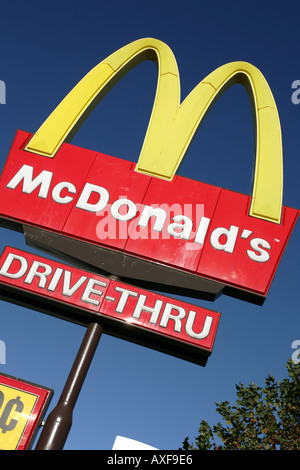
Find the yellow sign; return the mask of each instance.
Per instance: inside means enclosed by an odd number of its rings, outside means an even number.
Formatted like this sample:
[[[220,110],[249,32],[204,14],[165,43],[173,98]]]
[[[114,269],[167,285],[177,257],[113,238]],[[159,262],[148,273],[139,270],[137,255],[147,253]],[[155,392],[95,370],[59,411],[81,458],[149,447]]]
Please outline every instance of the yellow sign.
[[[15,450],[19,443],[33,412],[34,406],[38,398],[38,395],[26,392],[0,384],[0,405],[2,403],[0,410],[0,450]]]
[[[52,396],[52,390],[6,375],[0,373],[0,450],[24,450],[28,448],[31,442],[36,429],[45,411]]]
[[[250,215],[280,224],[282,205],[283,178],[281,129],[276,104],[271,91],[264,77],[256,67],[246,62],[234,62],[223,65],[211,73],[195,87],[184,101],[180,104],[180,83],[177,62],[170,48],[163,42],[150,38],[144,38],[133,42],[116,51],[90,71],[71,91],[57,107],[31,139],[26,148],[28,151],[52,158],[62,143],[69,141],[93,107],[129,70],[142,61],[148,59],[154,61],[158,66],[158,78],[156,94],[151,117],[137,166],[136,171],[169,180],[173,178],[199,126],[212,105],[228,87],[235,83],[241,83],[248,93],[255,123],[256,151]]]

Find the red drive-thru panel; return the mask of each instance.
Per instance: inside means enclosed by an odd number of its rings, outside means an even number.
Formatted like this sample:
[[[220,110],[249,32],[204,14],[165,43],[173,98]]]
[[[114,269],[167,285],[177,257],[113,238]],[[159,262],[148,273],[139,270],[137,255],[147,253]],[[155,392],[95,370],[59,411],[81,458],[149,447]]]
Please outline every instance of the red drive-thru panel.
[[[163,272],[164,284],[175,289],[186,283],[186,291],[207,291],[212,285],[216,287],[215,294],[222,292],[262,304],[300,211],[283,206],[280,224],[249,216],[250,197],[175,175],[172,182],[138,173],[133,163],[63,143],[53,159],[29,153],[23,149],[31,134],[18,131],[3,171],[0,182],[0,210],[1,224],[12,228],[23,229],[23,225],[45,231],[35,243],[62,255],[65,249],[69,257],[88,263],[106,272],[138,281],[162,283],[158,280]],[[60,248],[66,238],[71,241]]]
[[[212,350],[220,318],[220,313],[209,310],[114,280],[17,249],[6,246],[0,258],[0,296],[5,300],[28,306],[82,325],[87,325],[92,322],[99,322],[107,333],[181,358],[204,366]]]

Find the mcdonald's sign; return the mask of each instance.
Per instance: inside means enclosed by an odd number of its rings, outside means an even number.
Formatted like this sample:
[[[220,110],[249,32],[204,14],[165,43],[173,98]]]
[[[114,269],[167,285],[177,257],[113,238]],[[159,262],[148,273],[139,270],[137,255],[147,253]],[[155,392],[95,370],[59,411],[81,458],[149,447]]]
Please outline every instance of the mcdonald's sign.
[[[265,78],[257,68],[246,62],[233,62],[219,67],[200,82],[181,104],[178,67],[174,56],[168,45],[154,39],[141,39],[127,45],[111,55],[88,73],[63,100],[35,134],[22,131],[17,132],[0,179],[0,216],[2,226],[24,231],[27,243],[96,268],[101,272],[113,274],[136,284],[213,300],[220,292],[262,304],[266,296],[275,273],[300,211],[282,205],[283,182],[281,128],[275,101]],[[234,83],[241,83],[247,90],[252,107],[256,136],[256,151],[252,195],[245,195],[177,175],[177,170],[198,127],[211,107],[223,92]],[[131,68],[145,59],[153,60],[158,66],[157,90],[149,125],[137,164],[72,145],[70,139],[95,105]]]

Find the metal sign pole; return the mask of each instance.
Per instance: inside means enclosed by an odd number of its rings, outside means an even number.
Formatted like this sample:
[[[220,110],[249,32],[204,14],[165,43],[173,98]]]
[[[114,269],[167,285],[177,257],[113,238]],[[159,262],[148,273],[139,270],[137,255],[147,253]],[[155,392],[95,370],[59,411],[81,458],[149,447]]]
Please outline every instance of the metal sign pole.
[[[37,444],[35,450],[62,450],[64,446],[72,424],[72,413],[82,386],[103,331],[102,326],[96,323],[91,323],[87,328],[85,335],[78,352],[61,395],[56,406],[49,415],[47,419]]]

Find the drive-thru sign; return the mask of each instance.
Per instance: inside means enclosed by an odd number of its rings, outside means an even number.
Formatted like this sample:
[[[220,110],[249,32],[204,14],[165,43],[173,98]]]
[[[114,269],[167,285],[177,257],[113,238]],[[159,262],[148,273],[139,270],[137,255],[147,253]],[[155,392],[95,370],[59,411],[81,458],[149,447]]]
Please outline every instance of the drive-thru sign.
[[[42,311],[78,324],[87,325],[92,322],[98,322],[104,327],[104,332],[181,358],[204,366],[212,351],[220,317],[219,313],[169,297],[88,272],[14,248],[6,247],[0,258],[0,298]]]

